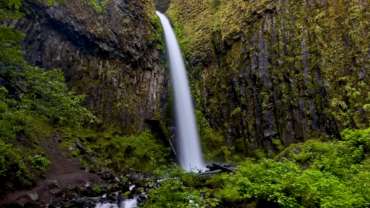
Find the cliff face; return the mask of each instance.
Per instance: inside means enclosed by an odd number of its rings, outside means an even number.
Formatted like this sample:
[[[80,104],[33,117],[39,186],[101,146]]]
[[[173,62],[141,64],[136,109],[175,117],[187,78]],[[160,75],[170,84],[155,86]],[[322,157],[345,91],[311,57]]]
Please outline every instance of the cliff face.
[[[369,35],[367,30],[369,22],[368,2],[359,0],[343,1],[306,1],[286,0],[272,1],[268,0],[260,1],[179,0],[173,0],[169,13],[177,29],[191,72],[194,93],[197,99],[197,104],[213,128],[222,131],[229,145],[238,152],[249,152],[254,149],[260,147],[272,150],[291,143],[304,140],[315,135],[326,135],[339,137],[339,129],[348,127],[357,128],[366,127],[369,123],[370,112],[369,81]]]
[[[161,98],[165,82],[165,71],[160,62],[159,38],[160,34],[155,33],[157,25],[154,18],[154,4],[150,1],[137,1],[115,0],[109,1],[104,5],[95,5],[95,8],[84,0],[68,1],[48,6],[36,0],[26,0],[24,5],[26,16],[16,24],[26,35],[23,45],[27,60],[34,64],[46,68],[63,68],[68,85],[76,92],[87,95],[87,105],[101,117],[102,121],[122,128],[128,132],[133,132],[142,129],[144,119],[153,119],[159,112]]]
[[[170,4],[170,0],[155,0],[155,2],[157,10],[162,11],[160,12],[165,12],[168,8]]]

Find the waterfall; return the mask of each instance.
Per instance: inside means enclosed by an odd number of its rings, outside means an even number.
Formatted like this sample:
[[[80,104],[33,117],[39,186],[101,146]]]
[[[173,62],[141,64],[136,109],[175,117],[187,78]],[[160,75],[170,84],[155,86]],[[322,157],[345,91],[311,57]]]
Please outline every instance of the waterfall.
[[[170,65],[172,83],[174,91],[174,98],[176,122],[176,139],[179,163],[186,171],[201,171],[206,169],[203,159],[195,117],[193,104],[184,62],[179,45],[177,41],[176,36],[168,19],[165,15],[157,11],[156,13],[159,17],[163,27],[167,47],[167,51]]]

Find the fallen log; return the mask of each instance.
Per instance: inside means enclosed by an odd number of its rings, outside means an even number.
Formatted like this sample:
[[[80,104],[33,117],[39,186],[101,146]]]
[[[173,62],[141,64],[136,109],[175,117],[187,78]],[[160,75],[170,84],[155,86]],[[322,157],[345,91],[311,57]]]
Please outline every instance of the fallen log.
[[[233,172],[235,171],[235,167],[232,166],[228,164],[222,164],[212,163],[212,164],[207,166],[207,169],[208,167],[209,171],[213,171],[220,170],[222,172]]]

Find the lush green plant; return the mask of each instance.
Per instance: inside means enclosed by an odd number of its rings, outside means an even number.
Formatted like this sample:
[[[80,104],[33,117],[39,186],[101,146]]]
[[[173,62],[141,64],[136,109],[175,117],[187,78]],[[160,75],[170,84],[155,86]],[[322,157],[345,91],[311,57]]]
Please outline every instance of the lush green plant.
[[[44,171],[49,167],[50,163],[50,162],[45,156],[39,155],[35,155],[31,157],[30,158],[31,164],[33,168],[43,171]]]
[[[18,150],[12,147],[12,145],[4,143],[4,142],[0,140],[0,169],[0,177],[5,177],[13,175],[20,176],[21,174],[26,172],[26,168],[25,163],[22,159]]]
[[[95,118],[92,113],[81,105],[84,99],[84,96],[78,96],[68,90],[64,80],[64,74],[59,70],[51,70],[45,71],[38,69],[29,69],[24,72],[24,83],[26,90],[26,92],[22,98],[21,103],[22,108],[34,110],[48,118],[51,122],[60,126],[70,126],[79,127],[84,124],[94,122]]]
[[[103,12],[105,7],[109,2],[109,0],[87,0],[88,4],[92,6],[97,12]]]
[[[231,175],[224,175],[218,183],[224,184],[218,195],[226,200],[234,201],[247,200],[263,200],[277,204],[282,207],[368,207],[370,203],[369,196],[370,180],[369,173],[370,175],[368,152],[370,138],[369,129],[365,130],[347,130],[343,132],[344,141],[332,141],[324,142],[316,140],[311,140],[301,144],[292,145],[284,151],[274,160],[268,159],[264,159],[258,162],[251,161],[247,161],[241,165],[236,173]]]
[[[70,127],[76,129],[95,121],[95,117],[86,108],[82,106],[83,98],[69,91],[64,81],[64,76],[62,72],[58,70],[43,70],[29,65],[24,59],[20,44],[24,35],[11,27],[2,25],[0,29],[0,141],[0,180],[4,182],[3,186],[0,194],[24,186],[31,185],[34,180],[46,171],[50,163],[47,157],[43,156],[43,150],[40,144],[45,143],[43,140],[48,139],[56,128],[63,128]],[[15,19],[21,17],[20,9],[22,5],[22,0],[6,0],[0,2],[0,21],[4,20]]]
[[[87,165],[92,166],[92,168],[99,169],[109,168],[118,172],[125,172],[132,170],[147,172],[152,172],[161,166],[168,163],[169,153],[169,149],[163,146],[153,135],[148,132],[143,132],[137,135],[125,136],[108,131],[101,132],[97,132],[93,130],[80,130],[79,132],[73,131],[65,132],[65,141],[67,146],[73,146],[76,142],[76,138],[78,138],[77,142],[81,142],[86,149],[83,151],[76,149],[74,154],[83,158]],[[91,158],[94,158],[94,162],[91,164]]]
[[[94,148],[97,152],[103,155],[102,159],[107,166],[113,167],[113,169],[122,170],[126,168],[132,168],[138,170],[149,171],[154,169],[160,164],[165,162],[168,157],[168,151],[161,145],[155,139],[152,135],[147,132],[145,132],[138,135],[125,137],[114,137],[107,141],[100,140]]]
[[[155,30],[155,32],[151,33],[151,35],[149,38],[150,42],[151,40],[154,45],[155,43],[156,48],[162,51],[166,50],[165,49],[165,45],[164,34],[162,26],[160,22],[160,20],[158,16],[154,14],[150,16],[151,20],[150,18],[151,21],[150,21]]]
[[[167,207],[186,208],[209,207],[217,207],[219,200],[211,196],[209,190],[205,186],[206,178],[200,177],[196,174],[192,173],[187,173],[177,167],[168,167],[164,170],[161,170],[161,179],[157,181],[159,181],[159,186],[149,191],[149,199],[145,203],[143,207],[159,207],[163,208]]]
[[[187,208],[204,207],[202,201],[200,192],[196,190],[191,187],[186,187],[181,180],[176,178],[172,179],[167,179],[163,182],[161,184],[160,188],[154,190],[149,193],[149,199],[143,207],[164,208]]]
[[[196,111],[196,117],[202,144],[203,150],[204,154],[205,152],[205,157],[207,161],[228,161],[232,159],[233,157],[231,154],[229,147],[225,144],[225,140],[223,136],[218,132],[210,127],[209,123],[208,122],[200,111]]]
[[[145,207],[171,207],[173,201],[174,207],[197,207],[191,205],[187,199],[191,197],[200,202],[199,207],[256,207],[266,205],[276,207],[300,207],[310,208],[323,207],[327,208],[336,207],[368,207],[370,203],[370,164],[369,151],[370,129],[364,130],[345,130],[342,135],[343,141],[330,141],[310,140],[304,143],[292,145],[285,150],[274,159],[247,160],[240,164],[234,173],[216,175],[208,179],[198,175],[182,173],[177,171],[164,175],[165,179],[161,186],[149,192],[149,199],[146,203]]]
[[[303,170],[300,166],[295,163],[289,161],[279,162],[271,160],[263,160],[258,163],[248,161],[242,164],[236,174],[231,176],[225,174],[224,179],[225,185],[220,192],[220,196],[232,201],[249,200],[264,200],[275,203],[283,207],[367,207],[368,203],[364,195],[358,193],[347,187],[347,183],[333,174],[313,168]]]

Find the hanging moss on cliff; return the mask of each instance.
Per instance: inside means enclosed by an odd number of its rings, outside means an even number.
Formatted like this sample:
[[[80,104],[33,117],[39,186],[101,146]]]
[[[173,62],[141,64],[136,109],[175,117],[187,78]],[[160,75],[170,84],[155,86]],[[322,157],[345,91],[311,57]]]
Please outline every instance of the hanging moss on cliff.
[[[247,153],[261,146],[270,150],[278,149],[277,142],[285,145],[306,139],[313,135],[339,137],[338,128],[363,128],[369,126],[369,77],[367,72],[369,68],[369,35],[367,30],[369,22],[368,2],[359,0],[345,1],[328,1],[322,2],[282,0],[278,1],[213,1],[187,1],[173,0],[169,13],[175,26],[180,25],[179,30],[186,57],[189,62],[195,97],[199,97],[197,104],[213,128],[223,131],[227,144],[236,151]]]

